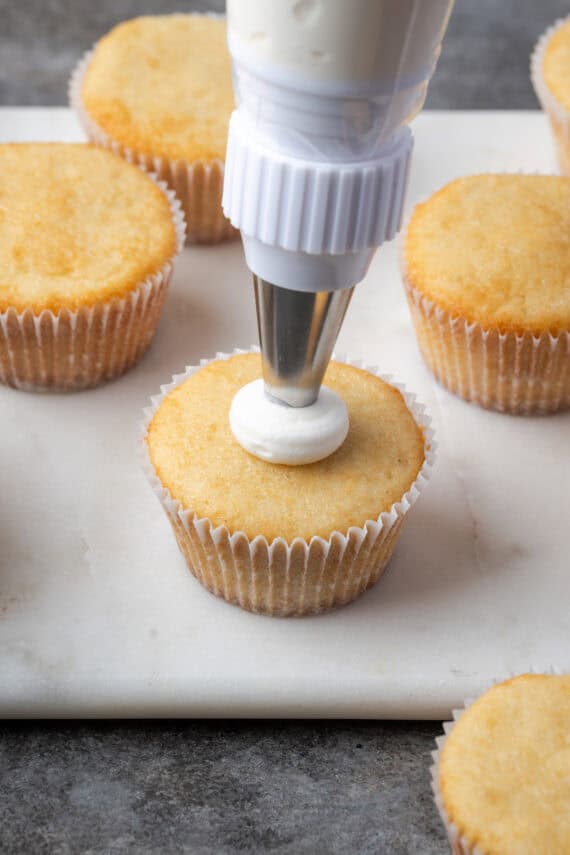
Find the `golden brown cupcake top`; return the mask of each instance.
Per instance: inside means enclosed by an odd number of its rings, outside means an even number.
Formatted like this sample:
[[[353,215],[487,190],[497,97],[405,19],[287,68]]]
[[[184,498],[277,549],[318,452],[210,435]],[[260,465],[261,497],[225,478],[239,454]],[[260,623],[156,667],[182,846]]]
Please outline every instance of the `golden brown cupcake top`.
[[[445,743],[440,760],[440,788],[448,817],[473,846],[478,845],[485,855],[560,855],[570,853],[570,676],[523,675],[494,687],[470,707],[455,724]]]
[[[152,180],[139,169],[109,152],[89,145],[57,143],[0,144],[0,312],[12,307],[19,311],[29,308],[37,314],[46,308],[56,312],[63,308],[72,310],[116,297],[123,297],[149,276],[157,272],[176,252],[176,235],[168,200]]]
[[[416,478],[424,460],[424,438],[399,392],[368,372],[340,363],[330,363],[324,382],[343,397],[349,410],[350,428],[346,441],[332,456],[313,464],[293,467],[269,464],[245,452],[234,438],[229,425],[229,407],[238,388],[260,376],[260,355],[244,354],[207,364],[166,396],[153,417],[146,437],[151,460],[161,482],[185,508],[211,520],[215,526],[223,524],[232,532],[244,530],[250,539],[261,533],[270,541],[279,536],[288,541],[319,535],[326,538],[335,530],[345,533],[350,526],[361,526],[369,519],[375,519],[402,498]]]
[[[543,74],[546,85],[556,99],[566,110],[570,111],[570,18],[556,29],[546,44],[543,61]]]
[[[212,161],[225,158],[228,122],[234,105],[229,54],[226,47],[226,19],[194,14],[139,17],[120,24],[99,41],[86,71],[81,93],[82,103],[96,124],[112,138],[136,152],[173,159]]]
[[[464,177],[449,183],[416,208],[411,218],[404,245],[406,276],[409,284],[448,312],[484,326],[522,333],[527,331],[537,334],[570,329],[570,178],[538,175],[489,174]]]

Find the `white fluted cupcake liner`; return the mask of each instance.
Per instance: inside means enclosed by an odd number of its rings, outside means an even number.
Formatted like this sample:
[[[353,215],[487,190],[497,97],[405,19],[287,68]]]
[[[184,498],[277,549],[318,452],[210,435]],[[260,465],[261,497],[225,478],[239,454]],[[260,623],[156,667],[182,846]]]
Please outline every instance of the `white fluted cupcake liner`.
[[[532,83],[539,101],[550,121],[560,170],[564,175],[570,175],[570,114],[557,100],[546,84],[543,71],[546,46],[551,38],[558,29],[570,19],[570,16],[558,20],[548,28],[538,41],[531,56],[530,69]]]
[[[465,700],[462,707],[452,710],[452,720],[442,723],[444,734],[436,738],[436,749],[431,752],[432,762],[430,769],[431,787],[438,812],[445,828],[453,855],[488,855],[477,845],[472,844],[462,835],[457,827],[448,816],[443,799],[440,784],[440,764],[442,752],[452,730],[462,716],[477,699],[470,698]],[[530,669],[524,673],[558,675],[563,672],[559,669],[550,666],[547,670]],[[519,674],[511,673],[504,677],[490,681],[486,689],[479,697],[495,685],[521,675]]]
[[[488,408],[511,414],[546,414],[570,407],[570,331],[562,331],[555,335],[548,332],[538,336],[528,333],[502,332],[452,315],[431,301],[411,285],[404,272],[404,283],[419,346],[425,361],[437,379],[446,389],[464,399]]]
[[[429,480],[435,457],[435,446],[430,419],[413,395],[374,368],[350,359],[341,360],[372,373],[399,389],[412,415],[423,431],[425,439],[425,459],[417,478],[400,500],[374,520],[366,520],[361,527],[350,527],[347,532],[333,531],[328,539],[314,537],[307,541],[299,537],[290,542],[278,537],[270,543],[262,534],[250,540],[243,531],[231,532],[223,525],[217,526],[208,518],[201,518],[174,499],[158,478],[150,459],[146,439],[149,424],[163,399],[175,388],[203,366],[213,361],[227,359],[236,353],[257,352],[257,347],[247,351],[236,349],[232,354],[218,353],[214,359],[202,359],[200,365],[187,367],[185,372],[174,377],[171,383],[161,388],[161,393],[152,399],[141,427],[140,450],[144,471],[172,526],[180,549],[193,575],[213,594],[250,611],[279,616],[314,614],[350,602],[376,583],[389,561],[408,513]]]
[[[87,67],[94,52],[94,48],[83,56],[72,73],[69,84],[69,102],[89,140],[97,145],[111,150],[129,162],[143,167],[146,171],[154,173],[172,189],[180,201],[186,218],[186,240],[195,243],[216,243],[237,237],[239,233],[224,216],[222,208],[222,197],[224,173],[224,164],[221,159],[210,162],[200,161],[172,160],[135,151],[110,137],[94,120],[87,111],[81,99],[82,84]]]
[[[29,309],[20,312],[12,308],[0,313],[0,383],[26,391],[77,391],[95,386],[121,375],[138,361],[149,346],[157,326],[173,268],[174,259],[184,245],[185,223],[176,195],[154,176],[150,175],[167,197],[176,233],[176,253],[155,273],[137,285],[123,298],[114,298],[72,311],[64,308],[57,312],[45,310],[38,314]]]

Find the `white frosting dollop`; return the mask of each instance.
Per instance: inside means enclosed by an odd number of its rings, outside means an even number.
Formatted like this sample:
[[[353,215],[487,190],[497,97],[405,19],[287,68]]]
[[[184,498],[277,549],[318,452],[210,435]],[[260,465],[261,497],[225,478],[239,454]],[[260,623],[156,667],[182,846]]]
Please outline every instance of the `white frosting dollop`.
[[[290,465],[299,465],[311,463],[327,457],[339,448],[347,436],[349,424],[347,408],[342,398],[329,388],[322,386],[316,403],[306,407],[289,407],[270,398],[265,394],[263,380],[256,380],[241,388],[234,397],[230,409],[229,418],[231,429],[237,441],[249,453],[268,462]]]

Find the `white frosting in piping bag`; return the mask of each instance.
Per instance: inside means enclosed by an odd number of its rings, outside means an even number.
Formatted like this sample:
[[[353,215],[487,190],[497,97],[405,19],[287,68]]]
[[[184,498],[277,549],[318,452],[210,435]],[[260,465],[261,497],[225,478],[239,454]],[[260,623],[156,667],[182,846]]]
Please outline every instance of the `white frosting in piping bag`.
[[[451,0],[227,0],[228,29],[231,49],[254,65],[264,64],[278,72],[295,73],[311,87],[316,80],[370,87],[379,92],[379,84],[386,85],[388,93],[396,80],[403,79],[406,86],[413,85],[428,77],[439,52],[441,39],[451,8]]]
[[[335,392],[322,386],[317,401],[308,407],[290,407],[272,400],[265,394],[263,381],[259,379],[239,389],[232,402],[229,417],[231,429],[237,441],[249,453],[268,462],[291,465],[307,464],[325,458],[334,452],[345,441],[349,425],[347,408],[343,400]]]

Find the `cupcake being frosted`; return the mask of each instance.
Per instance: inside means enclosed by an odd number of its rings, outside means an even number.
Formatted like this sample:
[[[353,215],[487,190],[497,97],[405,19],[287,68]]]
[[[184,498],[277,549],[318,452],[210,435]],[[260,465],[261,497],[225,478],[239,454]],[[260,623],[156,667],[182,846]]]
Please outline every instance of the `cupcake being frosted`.
[[[175,190],[185,209],[188,239],[200,242],[214,242],[236,235],[221,211],[221,197],[228,122],[233,103],[230,63],[226,45],[226,27],[224,18],[195,14],[138,17],[120,24],[98,42],[93,51],[74,74],[71,87],[71,100],[91,140],[155,171]]]
[[[186,373],[152,407],[143,443],[147,472],[173,528],[177,541],[192,573],[209,591],[248,610],[281,616],[313,613],[348,603],[377,582],[387,564],[410,509],[426,479],[432,459],[430,433],[420,410],[374,373],[347,364],[332,362],[325,377],[325,386],[343,398],[349,412],[349,432],[337,451],[309,465],[281,465],[260,459],[242,448],[231,431],[229,416],[233,398],[239,390],[262,375],[259,354],[249,353],[218,359]]]
[[[424,3],[353,2],[349,27],[345,0],[318,2],[231,0],[228,5],[229,42],[239,104],[230,122],[223,204],[230,221],[241,230],[247,264],[253,275],[261,354],[237,355],[190,371],[153,409],[145,437],[149,474],[192,572],[213,592],[248,609],[276,615],[302,615],[348,603],[377,581],[385,567],[431,462],[432,449],[426,422],[411,401],[374,372],[329,360],[355,285],[364,278],[376,247],[393,238],[399,227],[412,145],[407,123],[421,107],[452,5],[446,0]]]

